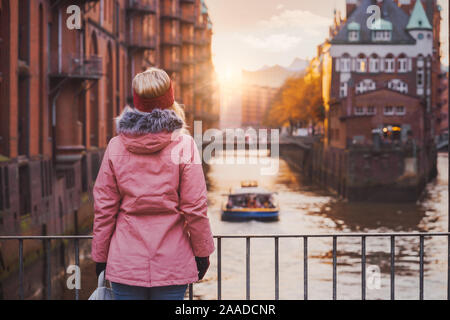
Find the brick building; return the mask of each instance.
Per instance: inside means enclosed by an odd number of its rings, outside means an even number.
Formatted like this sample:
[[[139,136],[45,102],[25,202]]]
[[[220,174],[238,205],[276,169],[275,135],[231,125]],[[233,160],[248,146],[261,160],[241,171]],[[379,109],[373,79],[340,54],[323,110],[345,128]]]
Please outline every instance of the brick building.
[[[156,65],[166,70],[173,80],[177,101],[185,105],[189,126],[196,120],[203,120],[203,129],[216,125],[219,112],[217,88],[211,52],[212,25],[205,2],[200,0],[0,0],[0,234],[49,233],[54,234],[66,232],[77,227],[76,221],[92,216],[88,199],[107,143],[115,134],[113,120],[127,104],[132,102],[131,81],[135,74]],[[72,16],[70,5],[77,5],[81,12],[81,29],[69,29],[66,23]]]
[[[343,149],[353,144],[372,145],[375,136],[379,135],[386,142],[406,142],[408,137],[414,139],[418,145],[423,146],[429,144],[439,132],[436,121],[439,115],[440,103],[439,89],[440,75],[440,8],[435,0],[403,0],[399,1],[391,0],[376,1],[368,0],[347,0],[347,17],[335,28],[328,45],[330,61],[329,69],[331,82],[328,98],[328,125],[325,139],[327,145]],[[381,15],[379,22],[368,27],[368,7],[375,4],[379,6]]]
[[[439,128],[439,132],[441,135],[447,133],[448,136],[448,108],[449,104],[448,97],[449,86],[448,85],[449,75],[448,70],[446,73],[442,73],[441,76],[441,84],[439,88],[440,96],[440,105],[439,103],[440,114],[438,120]]]
[[[242,125],[248,127],[259,128],[263,127],[263,121],[266,113],[272,103],[275,96],[284,83],[288,78],[300,75],[306,66],[306,61],[299,59],[295,59],[291,65],[287,68],[277,65],[270,67],[265,67],[259,70],[253,71],[242,70],[242,104],[241,113]]]
[[[351,200],[396,201],[414,201],[419,197],[427,182],[435,176],[437,156],[435,140],[440,131],[439,120],[442,116],[442,97],[440,89],[442,80],[440,49],[440,37],[441,9],[436,0],[347,0],[347,15],[343,19],[336,12],[334,24],[330,29],[330,36],[318,49],[318,58],[322,78],[325,113],[323,144],[314,148],[314,179],[320,183]],[[380,19],[370,19],[375,10],[369,6],[378,6]]]

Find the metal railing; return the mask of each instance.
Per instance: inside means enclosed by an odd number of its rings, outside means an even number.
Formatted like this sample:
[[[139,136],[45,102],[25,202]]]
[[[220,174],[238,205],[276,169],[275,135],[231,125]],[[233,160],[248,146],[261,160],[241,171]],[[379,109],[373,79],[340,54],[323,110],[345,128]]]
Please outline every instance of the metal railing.
[[[78,54],[72,54],[68,56],[68,61],[64,61],[60,71],[59,70],[51,75],[61,77],[86,78],[98,78],[102,76],[102,57],[98,56],[85,56]]]
[[[146,13],[156,13],[156,7],[157,9],[156,0],[148,0],[144,1],[136,0],[128,0],[127,6],[127,10],[132,11],[134,11]]]
[[[178,46],[182,45],[182,39],[181,34],[176,34],[168,33],[163,35],[161,39],[161,43],[164,45],[167,45]]]
[[[419,238],[418,252],[419,256],[419,299],[424,300],[424,271],[425,251],[424,246],[426,237],[447,237],[447,299],[450,300],[450,233],[347,233],[342,234],[272,235],[265,234],[259,235],[217,235],[213,237],[217,240],[217,296],[218,300],[222,300],[222,239],[246,239],[246,257],[245,261],[246,279],[245,294],[248,301],[251,297],[250,285],[251,267],[250,263],[251,243],[251,239],[274,239],[275,285],[274,299],[279,300],[280,279],[279,246],[280,239],[303,239],[303,287],[304,299],[308,301],[308,239],[313,238],[325,238],[332,239],[332,296],[333,300],[337,300],[337,250],[339,238],[361,238],[361,299],[366,300],[366,239],[371,237],[384,238],[390,239],[390,299],[395,301],[395,262],[396,254],[395,250],[396,238],[405,237],[415,237]],[[19,299],[24,299],[24,279],[23,246],[25,240],[42,240],[47,248],[51,248],[51,240],[74,240],[75,265],[80,266],[80,240],[87,240],[92,239],[92,236],[0,236],[0,241],[19,241]],[[51,250],[46,250],[46,287],[47,299],[51,299]],[[193,300],[194,296],[193,284],[190,284],[188,292],[189,300]],[[79,289],[75,289],[75,299],[79,300]]]
[[[156,47],[156,36],[152,35],[145,36],[142,34],[139,34],[135,35],[130,35],[128,42],[129,47],[135,48],[148,49],[155,49]]]

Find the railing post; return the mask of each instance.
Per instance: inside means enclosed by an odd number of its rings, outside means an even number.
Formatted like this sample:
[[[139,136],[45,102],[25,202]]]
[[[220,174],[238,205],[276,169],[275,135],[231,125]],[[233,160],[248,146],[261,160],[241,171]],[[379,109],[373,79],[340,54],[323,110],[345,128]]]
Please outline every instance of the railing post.
[[[364,236],[362,236],[361,241],[361,262],[362,288],[361,287],[362,293],[362,300],[365,300],[366,298],[366,237]]]
[[[303,240],[304,250],[303,254],[304,266],[304,300],[308,300],[308,237],[304,235]]]
[[[333,300],[336,300],[337,292],[337,255],[336,251],[337,247],[337,237],[335,236],[333,236],[333,278]]]
[[[419,282],[420,280],[420,285],[419,294],[420,300],[423,300],[424,298],[424,236],[420,236],[420,249],[419,253],[420,261],[420,277]]]
[[[391,300],[395,300],[395,236],[391,236],[390,238],[391,242],[390,247],[390,262],[391,266],[390,267],[390,292]]]
[[[79,255],[79,240],[77,239],[74,240],[75,252],[75,264],[78,268],[80,266]],[[75,300],[79,300],[79,290],[77,286],[75,289]]]
[[[19,239],[19,299],[22,300],[24,299],[24,290],[23,286],[24,272],[23,253],[23,240],[21,239]]]
[[[246,300],[250,300],[250,237],[246,237]]]
[[[217,240],[217,259],[218,285],[218,300],[221,300],[221,240],[223,240],[219,237]]]
[[[275,300],[279,300],[279,238],[277,237],[275,237]]]
[[[193,298],[193,284],[191,284],[193,283],[189,284],[188,289],[189,287],[189,300],[191,300],[192,302]]]
[[[46,244],[46,279],[47,285],[46,283],[47,291],[47,300],[50,300],[51,298],[51,243],[50,239],[45,239],[47,240],[44,240]]]

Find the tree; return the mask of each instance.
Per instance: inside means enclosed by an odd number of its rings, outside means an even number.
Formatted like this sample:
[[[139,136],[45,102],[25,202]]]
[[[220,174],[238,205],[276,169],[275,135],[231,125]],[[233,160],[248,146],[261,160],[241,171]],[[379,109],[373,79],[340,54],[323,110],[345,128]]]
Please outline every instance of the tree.
[[[287,79],[274,98],[271,105],[266,113],[264,121],[265,125],[271,127],[276,127],[289,126],[290,132],[299,126],[305,126],[311,124],[313,127],[324,120],[324,109],[322,95],[322,78],[316,68],[310,66],[304,75],[294,78]]]

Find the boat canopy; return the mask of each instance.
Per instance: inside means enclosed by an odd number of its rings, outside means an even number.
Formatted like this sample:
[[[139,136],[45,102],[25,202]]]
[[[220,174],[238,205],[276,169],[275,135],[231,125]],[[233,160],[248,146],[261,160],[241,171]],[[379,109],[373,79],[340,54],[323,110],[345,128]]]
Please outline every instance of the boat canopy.
[[[233,193],[229,195],[240,195],[251,194],[270,195],[275,193],[266,190],[262,188],[256,187],[247,187],[243,188],[239,188],[235,189]]]

